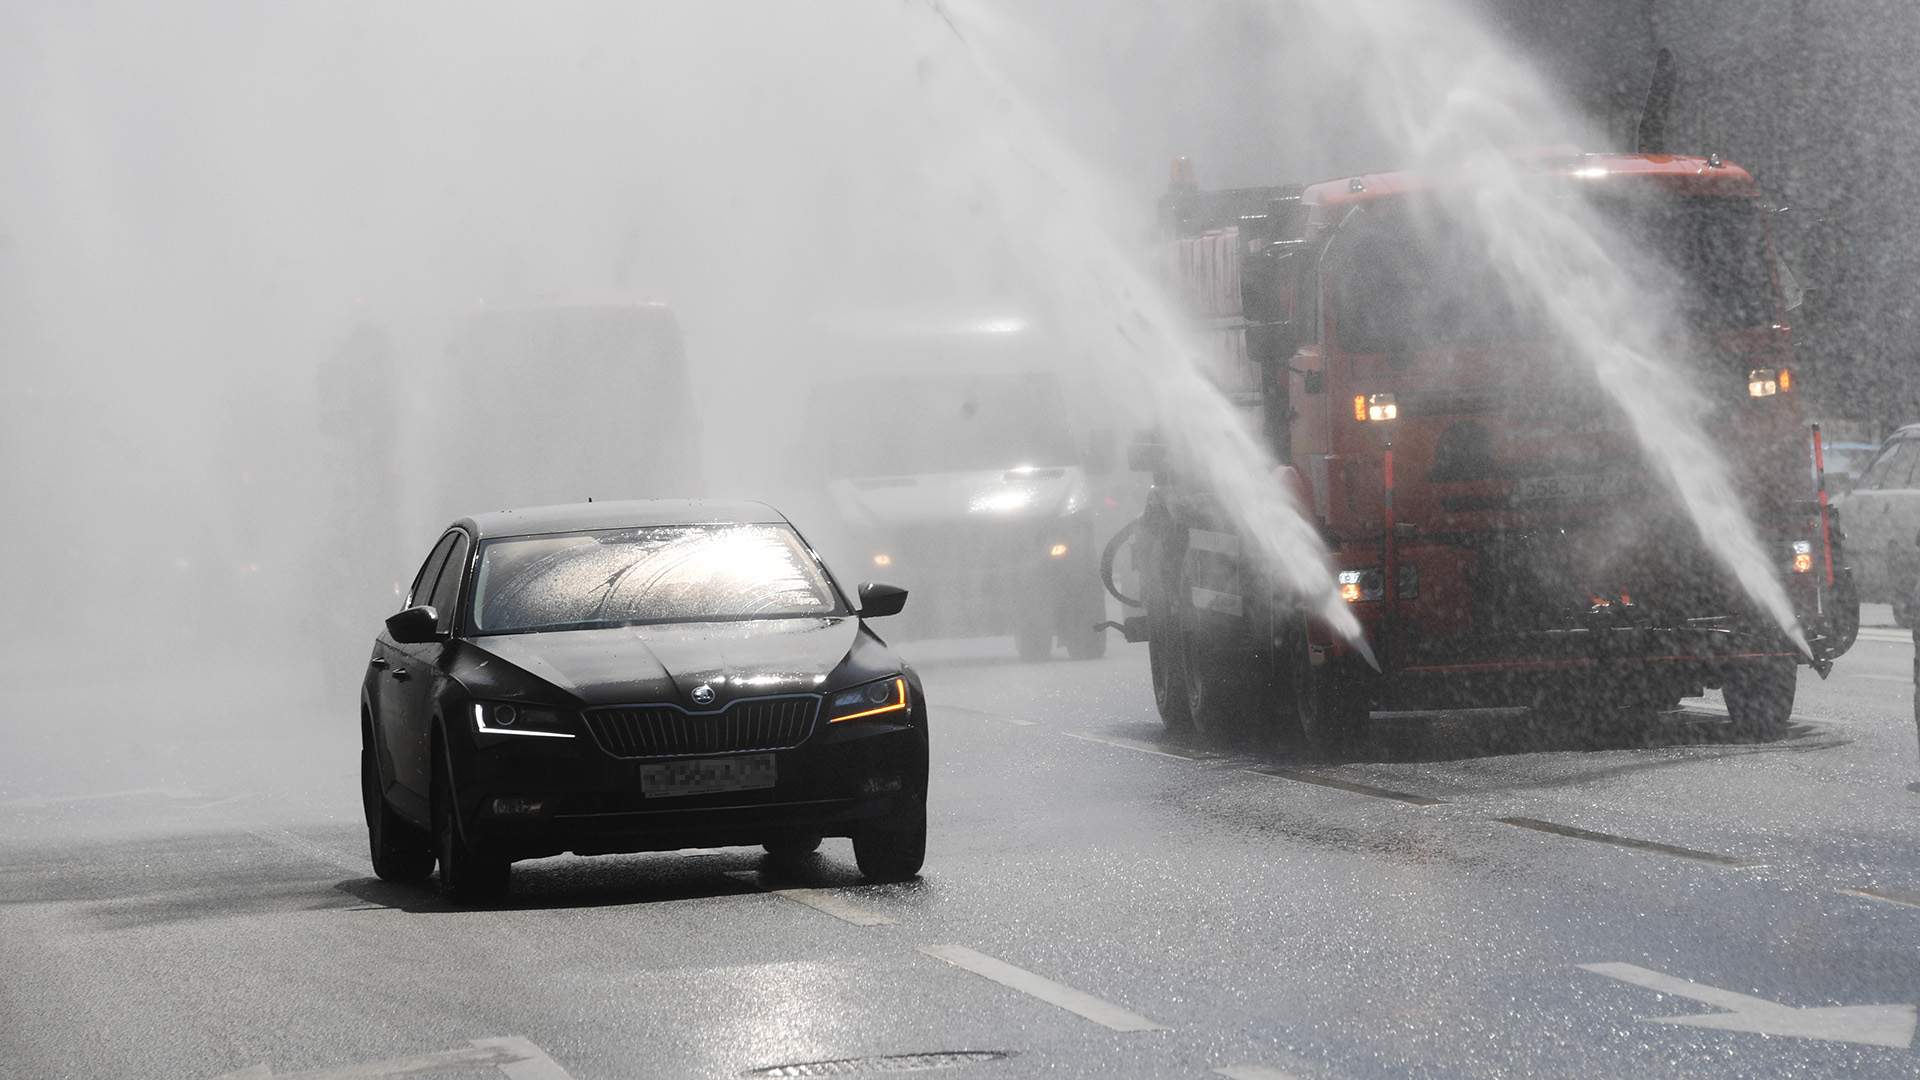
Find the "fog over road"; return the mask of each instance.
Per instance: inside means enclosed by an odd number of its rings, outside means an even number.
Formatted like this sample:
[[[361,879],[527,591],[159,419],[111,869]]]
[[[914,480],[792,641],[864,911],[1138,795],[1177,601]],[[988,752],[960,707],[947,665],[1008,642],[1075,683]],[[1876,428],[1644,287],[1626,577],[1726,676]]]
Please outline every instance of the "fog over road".
[[[1920,828],[1907,787],[1920,777],[1910,716],[1912,648],[1901,631],[1870,628],[1826,683],[1803,670],[1795,726],[1776,743],[1731,741],[1711,699],[1605,737],[1558,738],[1511,716],[1419,720],[1387,751],[1345,762],[1166,741],[1151,708],[1144,649],[1118,647],[1097,663],[1014,664],[999,641],[907,644],[932,700],[934,772],[929,863],[917,884],[863,886],[845,841],[829,841],[804,874],[775,878],[756,848],[521,863],[506,907],[453,911],[428,890],[378,883],[366,861],[351,713],[315,709],[263,728],[272,673],[232,672],[230,704],[127,727],[140,687],[99,685],[78,705],[29,694],[50,722],[0,762],[0,1077],[427,1076],[536,1078],[719,1077],[799,1063],[867,1059],[838,1071],[940,1066],[966,1076],[1912,1076],[1913,1005],[1920,1002]],[[961,1051],[1008,1055],[880,1061],[881,1057]],[[197,764],[248,761],[245,776]]]

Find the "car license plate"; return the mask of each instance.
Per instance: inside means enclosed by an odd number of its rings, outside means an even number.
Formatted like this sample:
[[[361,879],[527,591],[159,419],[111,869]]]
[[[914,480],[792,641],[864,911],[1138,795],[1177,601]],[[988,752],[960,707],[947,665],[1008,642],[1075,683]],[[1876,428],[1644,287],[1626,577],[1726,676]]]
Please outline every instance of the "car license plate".
[[[686,760],[641,766],[641,790],[645,798],[695,795],[769,788],[775,786],[777,775],[775,757],[769,753],[734,757]]]
[[[1613,499],[1631,496],[1639,490],[1639,482],[1629,473],[1590,473],[1527,477],[1516,482],[1512,490],[1512,502],[1519,503],[1572,500]]]

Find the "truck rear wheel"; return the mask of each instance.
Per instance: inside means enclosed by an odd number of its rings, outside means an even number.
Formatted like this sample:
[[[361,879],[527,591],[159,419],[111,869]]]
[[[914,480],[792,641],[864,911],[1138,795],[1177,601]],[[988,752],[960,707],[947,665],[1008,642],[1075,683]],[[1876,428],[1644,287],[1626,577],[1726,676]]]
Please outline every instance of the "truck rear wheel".
[[[1149,667],[1156,708],[1165,726],[1171,731],[1184,731],[1193,726],[1184,676],[1185,672],[1183,626],[1175,614],[1171,595],[1178,584],[1179,550],[1165,551],[1156,543],[1149,543],[1142,552],[1143,576],[1142,591],[1147,610]],[[1160,530],[1142,533],[1141,540],[1146,541]]]
[[[1790,722],[1797,684],[1797,664],[1790,658],[1777,658],[1739,666],[1729,671],[1722,689],[1734,732],[1742,738],[1767,739],[1778,737]]]

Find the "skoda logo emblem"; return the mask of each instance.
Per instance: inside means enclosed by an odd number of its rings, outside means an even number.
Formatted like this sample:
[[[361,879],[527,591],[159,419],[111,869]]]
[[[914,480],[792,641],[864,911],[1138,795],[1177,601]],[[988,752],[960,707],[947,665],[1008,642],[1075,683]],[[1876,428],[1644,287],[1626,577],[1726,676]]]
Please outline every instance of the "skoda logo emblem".
[[[702,684],[693,689],[691,696],[693,702],[698,705],[710,705],[715,699],[715,692],[709,684]]]

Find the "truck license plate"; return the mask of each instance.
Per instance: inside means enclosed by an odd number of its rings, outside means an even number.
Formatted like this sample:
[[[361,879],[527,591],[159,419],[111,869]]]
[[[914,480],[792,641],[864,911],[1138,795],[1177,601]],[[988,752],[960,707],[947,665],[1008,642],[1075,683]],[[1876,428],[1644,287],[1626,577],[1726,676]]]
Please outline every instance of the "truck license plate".
[[[685,760],[641,766],[641,786],[643,797],[683,796],[769,788],[775,785],[777,776],[775,757],[769,753],[734,757]]]

